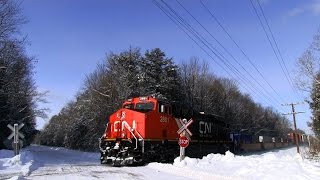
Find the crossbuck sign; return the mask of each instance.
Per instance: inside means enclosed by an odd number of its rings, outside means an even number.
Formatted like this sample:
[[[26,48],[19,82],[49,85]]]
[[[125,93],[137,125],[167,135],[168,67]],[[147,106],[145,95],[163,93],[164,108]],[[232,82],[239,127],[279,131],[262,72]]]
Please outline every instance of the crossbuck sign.
[[[23,123],[19,125],[18,124],[14,124],[14,126],[13,126],[9,124],[6,126],[13,131],[12,132],[8,137],[9,140],[13,138],[14,138],[13,141],[14,154],[18,156],[20,147],[19,136],[20,138],[24,138],[25,136],[21,133],[19,131],[24,125]]]
[[[179,125],[179,130],[177,132],[178,134],[182,134],[183,132],[187,132],[189,137],[193,135],[192,134],[188,128],[189,125],[190,127],[191,123],[192,125],[193,119],[191,119],[188,121],[185,119],[179,119],[179,121],[177,121],[178,127]]]
[[[19,125],[18,124],[14,124],[14,127],[10,124],[7,125],[8,128],[12,130],[12,132],[8,137],[9,140],[13,138],[11,137],[14,137],[14,143],[18,143],[19,139],[18,141],[19,136],[20,138],[24,138],[24,135],[18,131],[25,125],[23,123]],[[18,136],[17,138],[15,135],[16,133]]]

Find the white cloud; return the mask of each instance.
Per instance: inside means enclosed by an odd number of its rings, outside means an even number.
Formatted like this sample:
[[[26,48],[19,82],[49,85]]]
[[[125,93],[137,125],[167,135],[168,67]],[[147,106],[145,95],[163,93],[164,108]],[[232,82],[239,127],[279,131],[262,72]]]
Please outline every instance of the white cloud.
[[[312,14],[316,16],[320,16],[320,0],[314,0],[314,1],[308,4],[301,5],[300,7],[296,7],[292,9],[288,12],[287,12],[286,16],[288,17],[292,17],[300,15],[306,13]]]
[[[314,3],[310,5],[310,8],[313,14],[318,16],[319,14],[320,16],[320,1],[315,1]]]
[[[288,12],[288,16],[293,17],[291,16],[296,16],[305,12],[305,9],[301,8],[295,8],[293,9]]]

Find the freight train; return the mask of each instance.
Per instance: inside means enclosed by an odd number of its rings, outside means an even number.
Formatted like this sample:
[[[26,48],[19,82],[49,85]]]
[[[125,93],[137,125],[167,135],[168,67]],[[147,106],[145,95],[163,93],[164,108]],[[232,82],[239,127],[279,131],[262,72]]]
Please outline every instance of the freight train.
[[[187,110],[181,106],[171,104],[163,100],[148,96],[146,97],[138,97],[127,99],[119,110],[113,113],[110,117],[104,133],[99,140],[99,146],[101,154],[100,160],[102,164],[108,164],[116,166],[135,165],[143,164],[149,162],[172,162],[179,154],[179,147],[178,143],[179,135],[176,131],[180,130],[178,125],[181,118],[192,118],[194,122],[188,127],[193,135],[189,145],[186,151],[186,155],[192,157],[201,157],[206,154],[214,152],[218,153],[222,153],[231,148],[232,144],[228,134],[228,125],[215,116],[202,113],[187,113]]]

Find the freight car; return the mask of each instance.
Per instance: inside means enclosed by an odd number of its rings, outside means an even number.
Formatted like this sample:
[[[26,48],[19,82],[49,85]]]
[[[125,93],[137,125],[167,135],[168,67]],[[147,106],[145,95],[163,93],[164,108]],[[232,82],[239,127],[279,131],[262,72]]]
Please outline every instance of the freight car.
[[[194,122],[189,128],[193,134],[192,139],[189,146],[186,150],[186,155],[192,157],[200,157],[211,152],[218,152],[222,153],[229,149],[231,144],[228,134],[228,125],[213,115],[206,115],[202,113],[185,113],[187,110],[178,105],[173,106],[167,102],[153,97],[137,97],[126,100],[123,104],[121,108],[111,115],[103,136],[99,140],[99,146],[101,154],[101,164],[110,164],[116,166],[143,164],[147,162],[166,162],[171,161],[179,155],[179,146],[177,142],[179,138],[177,121],[184,116],[187,118],[192,118]]]
[[[288,132],[287,138],[289,143],[295,144],[297,143],[299,144],[304,143],[307,138],[306,137],[304,134],[297,132],[290,132],[289,134]]]

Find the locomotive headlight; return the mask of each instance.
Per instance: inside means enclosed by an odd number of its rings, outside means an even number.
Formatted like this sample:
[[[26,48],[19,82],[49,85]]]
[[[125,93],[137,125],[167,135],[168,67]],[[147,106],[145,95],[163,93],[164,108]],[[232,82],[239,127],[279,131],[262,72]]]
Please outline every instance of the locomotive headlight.
[[[125,133],[122,133],[122,137],[125,137]]]
[[[113,149],[119,149],[119,143],[116,143]]]

